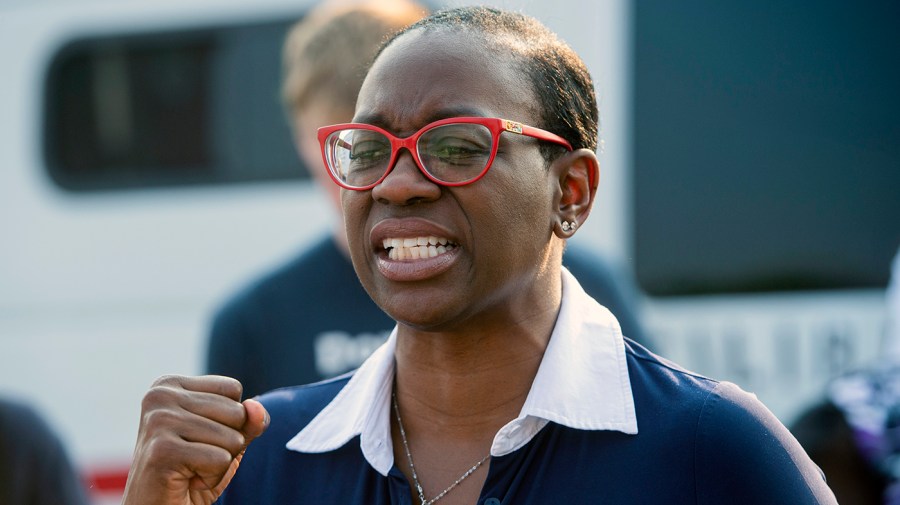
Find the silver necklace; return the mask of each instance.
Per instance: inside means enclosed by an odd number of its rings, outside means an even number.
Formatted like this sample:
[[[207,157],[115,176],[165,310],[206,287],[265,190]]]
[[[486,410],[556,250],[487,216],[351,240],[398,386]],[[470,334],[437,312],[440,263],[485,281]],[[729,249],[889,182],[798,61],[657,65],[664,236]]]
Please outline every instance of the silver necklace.
[[[430,500],[426,500],[424,491],[419,481],[415,468],[402,421],[397,400],[396,393],[392,393],[393,405],[403,446],[408,460],[412,477],[421,505],[431,505],[443,497],[478,469],[484,463],[490,458],[489,454],[476,463],[459,477],[449,486]]]

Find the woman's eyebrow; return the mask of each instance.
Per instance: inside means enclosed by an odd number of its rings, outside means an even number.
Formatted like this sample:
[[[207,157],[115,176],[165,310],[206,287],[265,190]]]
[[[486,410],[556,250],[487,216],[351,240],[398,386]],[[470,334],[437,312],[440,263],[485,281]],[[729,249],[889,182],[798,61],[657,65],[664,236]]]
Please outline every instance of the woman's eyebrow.
[[[381,127],[385,127],[387,122],[381,114],[367,114],[369,115],[354,116],[351,122],[356,123],[367,124]]]

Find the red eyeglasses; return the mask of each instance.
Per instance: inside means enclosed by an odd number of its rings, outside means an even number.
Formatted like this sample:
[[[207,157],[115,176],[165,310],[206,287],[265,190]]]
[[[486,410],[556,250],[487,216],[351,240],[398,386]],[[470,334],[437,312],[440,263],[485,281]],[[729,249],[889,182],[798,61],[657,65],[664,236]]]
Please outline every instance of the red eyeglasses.
[[[420,171],[434,183],[446,186],[461,186],[475,182],[485,175],[490,167],[498,149],[500,135],[505,131],[558,144],[572,150],[570,143],[561,137],[547,131],[505,119],[476,117],[456,117],[432,122],[409,137],[400,138],[377,126],[359,123],[340,124],[318,128],[318,137],[322,150],[323,159],[331,177],[341,187],[351,190],[368,190],[382,182],[393,168],[401,148],[406,148],[412,155]]]

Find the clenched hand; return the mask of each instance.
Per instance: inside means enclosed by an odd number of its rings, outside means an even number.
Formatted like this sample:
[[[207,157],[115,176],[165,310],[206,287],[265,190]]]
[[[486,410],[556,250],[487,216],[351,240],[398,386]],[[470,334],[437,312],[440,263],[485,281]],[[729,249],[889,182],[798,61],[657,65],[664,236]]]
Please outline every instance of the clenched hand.
[[[179,376],[165,376],[156,380],[143,399],[141,421],[133,460],[122,505],[209,505],[218,498],[233,476],[249,443],[264,432],[269,423],[268,413],[260,403],[254,400],[240,401],[243,387],[237,380],[219,376],[187,377]]]

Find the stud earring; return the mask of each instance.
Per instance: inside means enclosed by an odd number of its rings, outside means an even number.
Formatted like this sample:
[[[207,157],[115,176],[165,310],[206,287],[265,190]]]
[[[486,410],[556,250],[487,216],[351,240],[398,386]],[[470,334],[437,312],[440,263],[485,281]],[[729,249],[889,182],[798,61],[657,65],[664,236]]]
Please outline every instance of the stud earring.
[[[573,220],[571,223],[568,221],[563,221],[561,226],[562,226],[563,231],[569,232],[570,231],[574,231],[577,227],[577,222]]]

